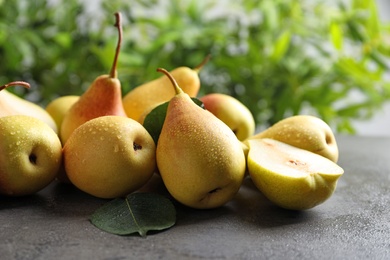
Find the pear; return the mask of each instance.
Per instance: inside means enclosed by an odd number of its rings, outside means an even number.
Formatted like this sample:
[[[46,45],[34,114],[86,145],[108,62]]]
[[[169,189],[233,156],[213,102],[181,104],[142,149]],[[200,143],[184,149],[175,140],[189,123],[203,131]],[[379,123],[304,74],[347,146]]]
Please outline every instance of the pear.
[[[345,172],[342,168],[332,161],[324,157],[314,153],[273,139],[264,138],[262,139],[254,139],[248,140],[249,150],[247,161],[248,165],[248,171],[252,180],[255,185],[269,200],[282,208],[296,210],[303,210],[312,208],[326,201],[334,192],[336,188],[338,179]]]
[[[63,119],[68,111],[72,105],[78,101],[79,97],[80,96],[74,95],[69,95],[65,96],[61,96],[53,100],[46,105],[45,109],[48,114],[52,117],[56,124],[58,130],[59,129],[60,130]]]
[[[220,207],[232,199],[238,191],[244,178],[246,167],[246,160],[240,142],[228,126],[208,111],[203,109],[194,103],[188,94],[183,92],[171,74],[164,69],[159,68],[158,71],[165,73],[173,84],[176,94],[169,102],[164,123],[157,144],[157,166],[163,181],[169,193],[179,202],[192,208],[203,209]]]
[[[321,155],[337,163],[339,156],[339,151],[336,139],[329,125],[324,121],[318,117],[307,115],[296,115],[284,119],[271,126],[271,127],[249,138],[251,139],[264,138],[271,138]]]
[[[72,183],[81,190],[96,197],[103,198],[114,198],[124,196],[142,187],[152,176],[156,168],[156,147],[152,138],[143,126],[136,121],[132,119],[120,116],[104,116],[90,120],[79,127],[73,132],[64,146],[63,151],[64,165],[67,176]]]
[[[165,75],[158,78],[138,86],[128,92],[123,98],[123,105],[127,115],[142,124],[146,114],[158,105],[168,101],[175,95],[175,91],[170,85],[169,79]],[[178,67],[170,72],[177,82],[179,86],[183,86],[182,90],[190,96],[194,97],[199,93],[200,85],[199,72],[208,61],[211,56],[207,56],[199,65],[192,69],[185,66]]]
[[[20,196],[33,194],[44,188],[54,180],[61,163],[62,157],[62,147],[58,135],[44,122],[34,117],[23,115],[11,115],[0,118],[0,193],[9,196]]]
[[[21,98],[10,92],[4,89],[11,86],[22,86],[26,88],[30,88],[29,83],[21,81],[14,81],[0,87],[0,117],[11,115],[26,115],[34,117],[41,120],[46,123],[58,134],[58,129],[52,117],[40,106],[34,103]]]
[[[97,117],[109,115],[127,116],[123,108],[122,99],[121,84],[117,76],[116,68],[122,37],[121,18],[120,13],[116,13],[116,25],[118,29],[119,35],[118,45],[117,46],[113,64],[109,75],[102,75],[96,78],[85,92],[80,97],[78,101],[73,104],[64,117],[61,125],[60,134],[61,140],[64,144],[71,134],[77,127],[90,120]]]
[[[198,99],[203,102],[205,108],[221,120],[230,127],[240,141],[243,141],[250,137],[254,135],[255,129],[255,121],[253,116],[250,110],[241,102],[235,98],[231,96],[225,94],[219,93],[213,93],[205,95]]]

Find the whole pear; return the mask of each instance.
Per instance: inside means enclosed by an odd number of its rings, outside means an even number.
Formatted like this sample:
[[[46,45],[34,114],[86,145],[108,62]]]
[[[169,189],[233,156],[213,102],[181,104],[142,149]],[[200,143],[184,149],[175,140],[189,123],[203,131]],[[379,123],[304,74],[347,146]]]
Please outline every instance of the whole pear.
[[[52,117],[46,112],[44,108],[34,103],[19,97],[16,95],[6,90],[5,88],[18,85],[26,88],[30,88],[30,86],[27,82],[19,81],[14,81],[16,82],[11,82],[7,84],[0,87],[0,117],[12,115],[26,115],[34,117],[41,120],[47,124],[58,134],[58,129],[56,124]]]
[[[101,198],[114,198],[124,196],[142,187],[152,176],[156,168],[156,147],[152,138],[143,126],[136,121],[132,119],[120,116],[104,116],[90,120],[79,127],[73,132],[63,148],[64,164],[67,175],[71,183],[72,183],[81,190],[91,195]]]
[[[179,202],[190,207],[200,209],[215,208],[223,205],[232,199],[238,191],[244,178],[246,167],[246,160],[240,142],[228,126],[208,111],[203,109],[194,103],[187,93],[183,92],[173,77],[164,69],[157,69],[169,77],[177,94],[169,102],[164,123],[157,144],[157,166],[163,181],[170,194]]]
[[[163,76],[140,85],[129,91],[123,98],[123,104],[126,114],[131,118],[138,121],[142,124],[146,113],[150,111],[158,105],[168,101],[175,95],[175,91],[170,85],[170,79],[164,75]],[[179,86],[183,86],[182,90],[190,96],[194,97],[199,93],[200,85],[199,72],[207,62],[211,56],[207,56],[200,64],[193,69],[185,66],[178,67],[170,72],[177,82]]]
[[[61,130],[61,125],[66,113],[67,113],[71,106],[78,101],[79,97],[80,96],[72,95],[68,95],[66,96],[61,96],[55,99],[48,103],[45,109],[53,119],[56,123],[57,129]]]
[[[12,115],[0,118],[0,193],[9,196],[20,196],[33,194],[42,189],[52,182],[55,178],[61,163],[62,157],[62,147],[58,135],[43,121],[33,117],[24,115]]]
[[[336,139],[329,125],[324,121],[318,117],[307,115],[296,115],[284,119],[271,126],[271,127],[249,138],[251,139],[268,138],[277,140],[321,155],[335,162],[338,162],[339,153]]]
[[[127,116],[123,108],[122,99],[121,84],[117,76],[116,68],[122,37],[121,18],[120,13],[116,13],[116,25],[118,29],[119,35],[118,45],[117,46],[113,64],[109,75],[102,75],[96,78],[89,87],[69,109],[63,119],[60,131],[60,137],[63,144],[64,144],[75,129],[84,123],[94,118],[109,115]]]
[[[240,141],[243,141],[250,137],[254,135],[255,129],[255,121],[253,116],[250,110],[241,102],[237,99],[231,96],[225,94],[219,93],[213,93],[205,95],[198,99],[203,102],[205,108],[221,120],[230,127]]]
[[[321,204],[331,197],[336,188],[338,180],[345,171],[334,162],[324,157],[309,151],[275,140],[273,139],[263,138],[261,139],[252,139],[248,141],[249,147],[249,151],[247,160],[248,166],[248,171],[252,180],[255,185],[270,201],[283,208],[295,210],[304,210],[309,209]]]

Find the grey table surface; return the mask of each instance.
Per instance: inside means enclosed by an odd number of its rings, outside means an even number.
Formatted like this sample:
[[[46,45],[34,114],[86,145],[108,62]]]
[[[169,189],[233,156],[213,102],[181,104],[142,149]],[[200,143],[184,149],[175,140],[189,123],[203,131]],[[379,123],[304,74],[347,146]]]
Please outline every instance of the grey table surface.
[[[137,235],[127,236],[120,236],[107,233],[98,229],[89,222],[89,216],[107,201],[90,196],[69,185],[55,182],[35,195],[21,198],[0,197],[0,259],[390,259],[390,152],[390,138],[337,136],[340,153],[339,165],[346,171],[340,179],[334,195],[324,203],[312,209],[304,211],[290,211],[279,208],[271,204],[255,188],[249,179],[245,180],[244,184],[234,200],[221,208],[209,210],[195,210],[178,205],[177,210],[177,223],[171,228],[161,232],[150,233],[145,239]],[[160,192],[164,192],[160,181],[157,177],[150,185]]]

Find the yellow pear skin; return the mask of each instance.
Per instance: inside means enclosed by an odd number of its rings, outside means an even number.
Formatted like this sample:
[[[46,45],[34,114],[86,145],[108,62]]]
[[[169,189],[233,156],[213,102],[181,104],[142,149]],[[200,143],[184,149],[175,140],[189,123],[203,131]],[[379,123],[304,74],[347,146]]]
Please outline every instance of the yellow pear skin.
[[[250,137],[254,135],[255,129],[255,121],[251,112],[245,105],[235,98],[231,96],[225,94],[219,93],[212,93],[206,95],[199,98],[199,100],[203,102],[205,108],[221,120],[230,127],[240,141],[243,141]]]
[[[77,102],[79,98],[79,96],[73,95],[69,95],[65,96],[62,96],[55,99],[48,103],[45,109],[51,116],[55,122],[58,130],[59,129],[60,130],[63,119],[65,115],[73,104]]]
[[[122,116],[104,116],[90,120],[75,130],[64,146],[63,151],[63,155],[66,174],[70,181],[72,183],[81,190],[96,197],[109,199],[124,196],[142,187],[152,176],[156,168],[156,149],[155,144],[152,138],[144,127],[136,121]]]
[[[60,137],[63,144],[65,144],[67,140],[75,129],[86,122],[97,117],[110,115],[127,116],[123,108],[122,99],[121,83],[117,76],[116,68],[118,59],[122,36],[122,31],[120,22],[121,18],[120,13],[115,13],[117,21],[116,25],[119,32],[119,38],[113,64],[109,75],[102,75],[97,77],[88,88],[70,108],[63,119],[60,131]]]
[[[145,113],[150,111],[158,105],[168,101],[175,95],[175,91],[170,85],[170,80],[165,75],[143,84],[129,91],[123,98],[123,104],[126,114],[131,118],[138,121],[142,124],[145,117]],[[209,59],[209,55],[198,66],[193,69],[185,66],[179,67],[170,72],[177,82],[179,86],[182,86],[182,90],[191,97],[196,97],[199,91],[201,85],[199,77],[199,71]]]
[[[10,86],[21,85],[27,88],[30,87],[28,83],[17,81],[19,82],[14,82],[0,87],[0,117],[11,115],[26,115],[34,117],[41,120],[47,124],[58,134],[58,129],[56,124],[54,120],[50,115],[50,114],[46,112],[44,108],[34,103],[19,97],[16,95],[6,90],[5,88]]]
[[[337,163],[339,156],[339,151],[336,139],[329,125],[321,119],[317,117],[308,115],[296,115],[284,119],[271,126],[271,127],[249,138],[251,139],[264,138],[270,138],[316,153],[325,157]]]
[[[344,170],[334,162],[324,157],[306,150],[273,139],[264,138],[248,140],[249,150],[247,159],[248,167],[248,171],[253,182],[258,189],[273,203],[283,208],[294,210],[304,210],[309,209],[321,204],[331,197],[336,188],[338,179],[342,176]]]
[[[62,160],[62,147],[58,135],[44,122],[34,117],[23,115],[9,115],[11,116],[0,117],[0,193],[9,196],[21,196],[34,194],[51,183],[55,178]]]
[[[170,101],[161,133],[157,145],[157,166],[166,188],[175,199],[181,203],[192,208],[203,209],[220,207],[232,199],[238,191],[244,178],[246,167],[246,160],[240,142],[228,126],[209,112],[196,105],[187,94],[180,90],[173,77],[169,77],[175,86],[177,94]],[[168,75],[167,70],[159,69]]]

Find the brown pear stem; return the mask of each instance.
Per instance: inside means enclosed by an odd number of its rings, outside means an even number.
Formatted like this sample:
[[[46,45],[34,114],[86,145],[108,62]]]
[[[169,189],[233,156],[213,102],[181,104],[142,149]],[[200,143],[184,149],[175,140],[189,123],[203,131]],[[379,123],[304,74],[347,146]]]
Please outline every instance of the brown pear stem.
[[[160,72],[164,73],[169,79],[170,80],[172,84],[175,89],[176,94],[179,94],[184,93],[183,91],[179,86],[177,82],[174,78],[166,69],[162,68],[158,68],[157,71]]]
[[[11,86],[22,86],[28,89],[30,88],[30,84],[26,82],[22,81],[13,81],[15,82],[11,82],[4,85],[0,86],[0,91]]]
[[[210,54],[206,56],[200,64],[193,68],[194,71],[198,73],[210,59],[211,58],[211,54]]]
[[[116,78],[117,76],[117,69],[116,71],[118,59],[122,41],[122,33],[123,35],[122,29],[121,18],[121,14],[118,12],[116,12],[115,15],[116,18],[116,22],[114,26],[117,27],[118,31],[118,41],[114,58],[113,64],[111,68],[110,75],[111,78]]]

